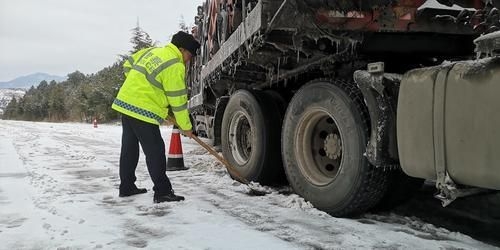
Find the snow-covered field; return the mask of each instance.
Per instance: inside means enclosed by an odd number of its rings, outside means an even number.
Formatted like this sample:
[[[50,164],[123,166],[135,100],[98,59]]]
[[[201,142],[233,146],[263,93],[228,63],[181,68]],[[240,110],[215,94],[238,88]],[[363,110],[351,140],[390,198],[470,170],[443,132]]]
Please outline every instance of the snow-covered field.
[[[229,178],[223,167],[193,141],[183,137],[184,160],[190,171],[168,172],[176,193],[186,196],[186,202],[153,204],[152,185],[142,156],[137,170],[138,186],[148,188],[147,194],[124,198],[118,198],[118,167],[121,132],[120,125],[99,125],[98,129],[89,124],[67,124],[21,122],[0,120],[0,249],[126,249],[135,248],[158,249],[371,249],[375,248],[404,249],[492,249],[496,247],[475,240],[466,235],[428,224],[414,217],[407,217],[394,214],[380,215],[366,215],[356,219],[334,218],[314,208],[298,196],[291,194],[281,194],[276,190],[271,194],[260,197],[247,195],[247,188]],[[169,127],[162,127],[163,136],[168,146],[171,132]]]

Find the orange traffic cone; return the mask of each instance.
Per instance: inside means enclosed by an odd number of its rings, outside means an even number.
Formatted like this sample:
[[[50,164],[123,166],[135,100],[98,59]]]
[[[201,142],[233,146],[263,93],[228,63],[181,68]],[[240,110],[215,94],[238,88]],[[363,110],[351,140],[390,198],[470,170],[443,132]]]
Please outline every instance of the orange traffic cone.
[[[169,171],[173,171],[186,170],[189,168],[186,168],[184,164],[182,148],[179,129],[174,125],[172,132],[169,150],[166,170]]]

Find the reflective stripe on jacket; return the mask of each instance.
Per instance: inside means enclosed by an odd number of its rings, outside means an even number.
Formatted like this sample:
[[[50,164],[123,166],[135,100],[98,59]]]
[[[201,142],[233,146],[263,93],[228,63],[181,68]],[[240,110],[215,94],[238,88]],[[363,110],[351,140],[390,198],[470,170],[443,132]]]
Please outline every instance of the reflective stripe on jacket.
[[[183,62],[182,54],[176,46],[170,43],[166,46],[161,48],[149,48],[143,49],[135,53],[127,59],[123,65],[126,78],[112,106],[116,111],[146,122],[159,125],[166,119],[170,107],[181,130],[188,130],[192,129],[187,108],[187,91],[185,83],[185,66]]]

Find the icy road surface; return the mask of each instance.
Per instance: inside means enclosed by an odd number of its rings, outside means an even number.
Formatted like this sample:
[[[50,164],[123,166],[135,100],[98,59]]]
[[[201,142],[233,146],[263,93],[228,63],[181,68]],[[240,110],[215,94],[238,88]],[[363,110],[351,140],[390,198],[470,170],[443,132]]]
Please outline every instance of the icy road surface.
[[[118,198],[118,167],[121,132],[120,125],[100,125],[96,129],[88,124],[67,124],[21,122],[0,120],[0,249],[126,249],[135,248],[158,249],[371,249],[375,248],[404,249],[496,249],[491,245],[480,242],[466,235],[426,223],[412,216],[408,217],[395,214],[377,215],[368,214],[357,219],[334,218],[314,208],[298,196],[280,194],[276,191],[263,197],[248,196],[246,187],[230,179],[222,166],[193,141],[183,137],[184,161],[191,170],[179,172],[168,172],[176,192],[187,197],[185,202],[152,204],[152,186],[142,154],[137,170],[138,186],[150,190],[147,194],[124,198]],[[168,148],[171,130],[163,126],[161,129]]]

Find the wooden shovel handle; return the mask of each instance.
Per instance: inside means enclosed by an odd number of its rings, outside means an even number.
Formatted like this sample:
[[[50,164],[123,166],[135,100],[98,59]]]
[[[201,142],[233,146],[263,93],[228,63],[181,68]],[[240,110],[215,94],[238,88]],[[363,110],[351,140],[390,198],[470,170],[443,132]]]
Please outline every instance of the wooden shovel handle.
[[[250,182],[239,174],[237,170],[222,157],[210,146],[204,142],[199,138],[195,135],[193,134],[191,138],[195,140],[198,144],[204,148],[211,154],[219,160],[233,176],[234,177],[239,181],[247,185],[251,183]],[[169,117],[168,120],[169,121],[178,127],[175,120],[171,117]]]
[[[192,139],[194,139],[197,143],[203,147],[208,151],[222,163],[223,163],[228,171],[239,181],[243,183],[248,185],[250,182],[240,175],[236,169],[231,165],[222,157],[210,146],[197,137],[198,136],[193,135]]]

